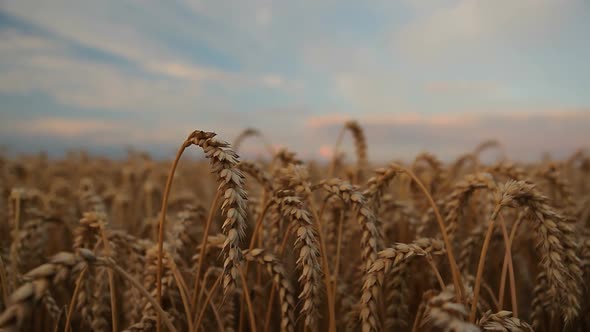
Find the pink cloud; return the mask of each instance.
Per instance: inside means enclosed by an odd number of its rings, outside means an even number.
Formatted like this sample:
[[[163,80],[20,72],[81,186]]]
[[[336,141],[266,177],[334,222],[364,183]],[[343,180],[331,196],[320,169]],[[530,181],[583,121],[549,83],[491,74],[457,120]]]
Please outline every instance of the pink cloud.
[[[27,132],[56,137],[68,138],[72,138],[86,135],[90,135],[102,133],[108,134],[116,130],[121,129],[119,125],[113,122],[89,119],[87,120],[60,118],[39,118],[26,121],[17,125]]]
[[[428,114],[405,112],[407,113],[368,113],[355,117],[341,113],[333,113],[322,115],[313,115],[308,117],[305,122],[306,127],[312,129],[322,128],[334,126],[342,126],[347,121],[353,119],[357,120],[363,125],[371,126],[372,125],[392,126],[403,125],[412,125],[434,127],[462,127],[467,128],[479,123],[485,122],[486,118],[502,118],[508,120],[526,120],[534,117],[539,118],[559,120],[582,118],[588,118],[590,110],[584,109],[567,109],[552,109],[532,111],[531,110],[493,111],[474,113]]]
[[[529,119],[533,117],[541,117],[546,119],[561,120],[566,120],[580,118],[588,118],[590,110],[581,108],[579,109],[568,109],[565,108],[561,109],[550,109],[542,110],[535,112],[528,110],[516,110],[508,112],[502,112],[501,115],[506,118],[512,120],[524,120]]]
[[[283,84],[283,80],[281,76],[274,74],[269,74],[261,77],[261,81],[264,85],[268,87],[275,88],[280,86]]]
[[[357,119],[365,131],[368,143],[370,160],[374,162],[384,162],[398,158],[410,160],[420,151],[429,151],[444,160],[449,160],[474,148],[478,143],[488,139],[496,139],[503,144],[509,157],[520,160],[538,159],[542,152],[548,152],[558,158],[564,157],[590,142],[590,109],[570,109],[564,108],[539,111],[518,110],[511,112],[487,112],[426,115],[417,113],[379,114],[370,113],[360,115]],[[191,123],[170,119],[145,127],[136,123],[96,119],[72,119],[61,117],[47,117],[37,119],[0,121],[0,133],[16,137],[36,137],[61,138],[90,147],[131,145],[143,147],[150,151],[155,151],[155,146],[172,146],[171,152],[193,128]],[[273,119],[259,127],[276,149],[284,146],[304,159],[331,160],[332,150],[340,129],[351,116],[344,113],[332,113],[328,115],[307,117],[301,127],[298,121]],[[226,128],[222,130],[217,123],[200,124],[202,129],[211,129],[219,133],[222,139],[229,140],[240,132],[241,128]],[[255,158],[260,154],[264,155],[261,141],[244,145],[240,151],[245,159]],[[341,151],[350,156],[354,153],[350,135],[346,135]]]
[[[329,160],[331,159],[333,155],[333,151],[334,147],[329,145],[321,145],[318,151],[319,156],[324,159]]]
[[[194,128],[184,124],[163,124],[150,128],[140,128],[131,123],[112,120],[86,119],[76,119],[60,117],[43,117],[30,119],[13,119],[1,124],[0,129],[3,133],[15,136],[26,136],[69,139],[67,140],[79,140],[84,144],[111,145],[134,144],[173,144],[182,141],[183,137]]]
[[[319,128],[338,124],[342,124],[348,120],[349,120],[353,117],[345,114],[334,113],[318,116],[311,116],[306,119],[305,123],[306,127],[313,128]]]
[[[471,114],[441,114],[429,115],[418,113],[375,113],[363,114],[357,118],[362,124],[369,125],[422,125],[443,127],[464,126],[471,124],[479,119]],[[310,116],[305,122],[306,126],[310,128],[318,128],[339,125],[343,125],[345,121],[352,119],[349,115],[337,113],[315,116]]]
[[[396,158],[412,159],[419,151],[430,151],[446,161],[472,149],[480,142],[490,139],[496,139],[504,145],[509,157],[519,160],[527,160],[538,159],[542,152],[547,152],[558,158],[563,158],[577,149],[586,146],[590,140],[590,133],[587,129],[590,124],[590,108],[580,109],[558,108],[534,111],[530,110],[498,111],[428,115],[413,113],[389,114],[364,114],[356,118],[364,129],[367,138],[371,159],[375,161],[385,161]],[[320,147],[316,155],[323,158],[331,156],[331,150],[340,129],[349,118],[344,114],[335,113],[322,116],[313,116],[307,119],[305,130],[309,131],[305,136],[313,137],[314,142]]]

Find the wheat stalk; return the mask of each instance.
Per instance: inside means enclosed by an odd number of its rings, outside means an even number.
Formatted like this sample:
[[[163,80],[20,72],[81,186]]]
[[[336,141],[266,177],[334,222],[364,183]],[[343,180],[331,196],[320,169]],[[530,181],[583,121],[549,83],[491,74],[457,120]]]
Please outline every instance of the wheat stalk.
[[[241,250],[239,245],[245,235],[246,221],[246,208],[247,194],[243,188],[244,184],[244,177],[236,166],[239,162],[239,158],[237,154],[231,150],[229,143],[215,139],[216,133],[198,131],[194,131],[189,137],[189,142],[202,148],[206,156],[210,160],[212,171],[217,174],[217,178],[219,185],[218,191],[223,194],[221,208],[226,217],[222,227],[223,232],[226,236],[226,241],[223,250],[225,254],[224,268],[225,274],[223,282],[224,293],[229,293],[235,286],[239,272],[239,264],[242,259]]]
[[[580,260],[577,255],[577,247],[573,235],[573,229],[565,217],[561,215],[548,204],[548,198],[539,193],[533,184],[521,181],[510,181],[501,186],[497,196],[497,207],[492,217],[493,220],[503,206],[525,206],[529,208],[533,218],[537,221],[534,225],[538,240],[537,247],[542,258],[540,264],[545,274],[547,282],[546,292],[549,298],[558,298],[556,302],[565,305],[555,305],[553,310],[560,311],[566,323],[576,318],[580,309],[579,299],[581,295],[582,273],[580,266]]]

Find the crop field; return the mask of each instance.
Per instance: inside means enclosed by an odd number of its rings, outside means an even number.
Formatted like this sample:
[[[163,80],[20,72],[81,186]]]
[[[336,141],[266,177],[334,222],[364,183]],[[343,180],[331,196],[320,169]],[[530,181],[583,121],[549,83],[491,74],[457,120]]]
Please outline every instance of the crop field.
[[[373,156],[362,127],[354,121],[344,123],[330,162],[304,161],[286,148],[277,149],[258,131],[250,128],[237,137],[220,137],[212,132],[195,130],[181,143],[175,160],[155,160],[145,153],[130,152],[125,159],[115,160],[75,151],[58,160],[42,155],[11,157],[0,155],[0,331],[287,331],[590,331],[590,155],[582,149],[566,159],[520,163],[503,157],[501,143],[487,140],[453,161],[443,163],[435,150],[422,153],[411,160],[377,163],[371,160],[388,160],[387,156]],[[244,141],[269,151],[262,159],[239,158]],[[492,151],[500,156],[492,162],[482,156]],[[343,146],[344,137],[350,138],[353,146]],[[341,151],[355,151],[347,160]]]

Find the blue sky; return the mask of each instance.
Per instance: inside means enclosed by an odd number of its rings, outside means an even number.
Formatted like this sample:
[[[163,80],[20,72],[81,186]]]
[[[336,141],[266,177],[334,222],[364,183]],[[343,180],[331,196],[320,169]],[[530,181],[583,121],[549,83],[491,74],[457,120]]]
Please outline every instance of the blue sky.
[[[357,119],[367,130],[370,158],[381,161],[410,157],[427,149],[447,160],[487,139],[496,138],[504,144],[510,156],[524,159],[537,158],[545,151],[560,157],[590,143],[590,4],[584,0],[559,1],[555,0],[487,1],[460,0],[340,1],[242,1],[146,0],[54,1],[3,0],[0,4],[0,143],[17,153],[44,150],[57,154],[71,148],[86,147],[97,153],[122,154],[129,145],[168,157],[191,129],[213,130],[229,141],[247,126],[260,129],[275,145],[286,146],[307,158],[326,158],[344,120]],[[253,141],[244,145],[244,153],[256,154],[261,145]]]

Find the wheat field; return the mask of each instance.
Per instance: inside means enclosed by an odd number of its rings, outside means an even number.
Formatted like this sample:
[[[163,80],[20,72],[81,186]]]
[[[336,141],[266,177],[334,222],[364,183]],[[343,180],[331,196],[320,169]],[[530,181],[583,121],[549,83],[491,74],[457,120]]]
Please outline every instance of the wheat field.
[[[590,331],[590,154],[581,150],[567,159],[520,163],[503,158],[487,163],[480,156],[489,149],[503,149],[497,141],[486,141],[452,162],[441,162],[435,152],[418,154],[412,162],[371,163],[370,146],[360,125],[353,121],[345,123],[335,145],[333,160],[327,164],[303,161],[287,149],[276,150],[256,129],[247,129],[230,144],[211,132],[195,130],[181,143],[175,161],[157,161],[142,153],[131,153],[123,161],[72,153],[57,161],[42,155],[10,158],[0,155],[0,282],[0,331],[508,331]],[[268,158],[247,161],[237,156],[244,139],[268,149]],[[340,150],[354,150],[356,155],[349,163]],[[344,135],[351,135],[355,145],[342,147]],[[205,158],[188,160],[183,154]]]

